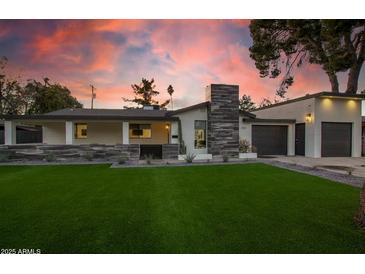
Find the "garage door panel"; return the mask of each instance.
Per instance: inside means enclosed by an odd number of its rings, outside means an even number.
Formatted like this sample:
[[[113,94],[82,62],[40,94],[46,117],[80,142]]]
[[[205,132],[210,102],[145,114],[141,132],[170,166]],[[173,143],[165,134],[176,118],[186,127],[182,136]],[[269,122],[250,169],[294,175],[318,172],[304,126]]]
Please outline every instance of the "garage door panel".
[[[269,125],[252,125],[252,145],[256,147],[258,155],[287,155],[287,144],[288,128],[287,126]]]
[[[322,157],[351,157],[352,143],[352,123],[342,123],[322,122],[322,134],[321,151]]]

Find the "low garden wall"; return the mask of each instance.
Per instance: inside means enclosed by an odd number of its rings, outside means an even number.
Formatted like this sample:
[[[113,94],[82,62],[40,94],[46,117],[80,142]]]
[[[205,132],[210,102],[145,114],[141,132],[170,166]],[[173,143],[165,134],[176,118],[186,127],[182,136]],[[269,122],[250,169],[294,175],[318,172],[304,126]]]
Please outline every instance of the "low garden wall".
[[[83,161],[87,160],[92,161],[92,160],[107,161],[117,161],[122,157],[130,161],[138,161],[140,157],[140,144],[128,144],[106,145],[99,144],[81,145],[62,145],[28,144],[26,145],[0,145],[0,162],[29,161]],[[178,151],[178,144],[167,144],[162,146],[162,155],[163,159],[177,159]]]

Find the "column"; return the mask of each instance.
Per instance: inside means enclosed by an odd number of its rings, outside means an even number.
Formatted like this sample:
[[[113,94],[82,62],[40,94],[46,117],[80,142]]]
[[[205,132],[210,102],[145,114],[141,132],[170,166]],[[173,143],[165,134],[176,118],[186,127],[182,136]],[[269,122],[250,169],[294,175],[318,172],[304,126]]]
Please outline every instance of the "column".
[[[129,144],[129,122],[127,121],[123,121],[122,124],[122,144]]]
[[[178,123],[177,121],[173,121],[172,123],[171,121],[170,128],[170,144],[178,144],[179,142],[178,133],[179,135],[178,128]],[[173,138],[174,137],[176,138]]]
[[[14,121],[4,121],[4,140],[5,145],[12,145],[16,144],[16,125]]]
[[[66,121],[65,123],[65,127],[66,143],[68,145],[72,145],[74,140],[74,125],[73,121]]]

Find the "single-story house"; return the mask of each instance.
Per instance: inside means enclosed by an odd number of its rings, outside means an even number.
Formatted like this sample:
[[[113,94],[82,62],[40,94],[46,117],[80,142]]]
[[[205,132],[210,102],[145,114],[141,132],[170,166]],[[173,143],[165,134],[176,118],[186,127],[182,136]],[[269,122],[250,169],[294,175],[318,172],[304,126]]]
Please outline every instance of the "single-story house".
[[[249,113],[239,110],[239,89],[238,85],[212,84],[206,88],[206,101],[198,104],[172,111],[162,110],[155,106],[148,106],[138,109],[64,109],[40,115],[6,115],[0,116],[3,127],[4,141],[5,145],[16,145],[17,127],[27,125],[42,125],[42,143],[49,145],[86,145],[90,144],[121,145],[138,145],[140,156],[151,153],[161,157],[164,146],[172,147],[174,152],[168,156],[176,159],[178,153],[192,153],[201,159],[207,159],[219,155],[238,156],[240,140],[246,140],[256,147],[259,155],[303,155],[309,157],[328,157],[332,156],[353,157],[360,157],[362,148],[362,130],[361,101],[365,99],[365,95],[348,95],[340,93],[322,92],[308,95],[257,109]]]

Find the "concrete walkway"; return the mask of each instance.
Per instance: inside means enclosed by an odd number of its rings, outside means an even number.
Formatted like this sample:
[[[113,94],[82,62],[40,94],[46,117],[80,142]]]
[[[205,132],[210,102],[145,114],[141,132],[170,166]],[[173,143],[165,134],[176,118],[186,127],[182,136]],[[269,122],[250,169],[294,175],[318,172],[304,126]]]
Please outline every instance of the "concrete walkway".
[[[359,177],[365,178],[365,157],[357,157],[359,158],[351,157],[332,157],[314,158],[299,156],[293,156],[289,157],[282,156],[272,159],[279,162],[294,165],[299,165],[305,167],[321,169],[339,173],[344,174],[348,174],[348,170],[346,170],[346,167],[352,169],[352,175]]]

